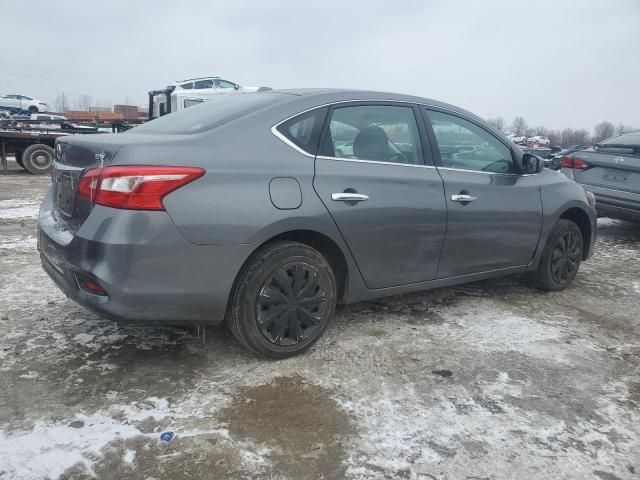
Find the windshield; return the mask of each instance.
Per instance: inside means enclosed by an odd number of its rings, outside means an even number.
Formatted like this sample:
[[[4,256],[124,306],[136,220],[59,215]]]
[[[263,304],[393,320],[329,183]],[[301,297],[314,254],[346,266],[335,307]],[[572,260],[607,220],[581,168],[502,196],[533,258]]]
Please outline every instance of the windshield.
[[[137,134],[192,134],[206,131],[277,102],[283,96],[274,92],[265,92],[263,93],[249,93],[226,95],[222,95],[186,109],[155,119],[140,126],[133,128],[128,131]]]

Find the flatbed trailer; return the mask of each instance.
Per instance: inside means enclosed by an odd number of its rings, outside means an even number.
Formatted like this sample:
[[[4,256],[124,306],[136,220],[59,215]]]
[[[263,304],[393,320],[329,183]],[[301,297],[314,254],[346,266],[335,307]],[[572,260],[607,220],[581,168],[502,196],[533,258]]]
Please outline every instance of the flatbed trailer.
[[[61,136],[78,135],[98,135],[105,132],[97,128],[89,129],[83,125],[79,128],[63,127],[52,122],[42,122],[27,120],[0,120],[0,168],[6,173],[8,168],[6,155],[13,154],[18,164],[32,174],[48,174],[53,164],[55,140]],[[133,125],[123,122],[110,123],[111,134],[128,130]]]

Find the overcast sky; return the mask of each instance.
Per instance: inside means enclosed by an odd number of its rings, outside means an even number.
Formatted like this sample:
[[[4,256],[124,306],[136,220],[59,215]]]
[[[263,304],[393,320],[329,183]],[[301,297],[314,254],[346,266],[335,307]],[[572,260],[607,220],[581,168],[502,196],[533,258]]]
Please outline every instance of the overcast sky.
[[[445,101],[470,110],[483,117],[503,116],[508,123],[519,114],[532,126],[589,128],[602,120],[640,126],[640,0],[610,0],[462,1],[428,0],[216,1],[87,1],[3,1],[0,18],[0,94],[20,93],[52,102],[61,91],[72,97],[89,94],[98,102],[147,104],[146,92],[184,78],[215,75],[246,85],[281,87],[344,87],[409,93]]]

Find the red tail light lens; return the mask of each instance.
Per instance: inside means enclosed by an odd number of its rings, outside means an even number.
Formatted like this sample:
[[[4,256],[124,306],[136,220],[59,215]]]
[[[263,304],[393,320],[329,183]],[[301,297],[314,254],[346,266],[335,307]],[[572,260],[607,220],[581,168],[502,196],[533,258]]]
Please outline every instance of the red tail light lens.
[[[591,166],[589,163],[583,160],[576,158],[572,156],[564,156],[562,160],[562,168],[581,169],[585,169]]]
[[[114,166],[89,170],[81,178],[78,192],[80,196],[96,204],[115,208],[145,210],[165,210],[162,200],[166,195],[200,177],[205,173],[204,169],[192,167],[154,166]]]

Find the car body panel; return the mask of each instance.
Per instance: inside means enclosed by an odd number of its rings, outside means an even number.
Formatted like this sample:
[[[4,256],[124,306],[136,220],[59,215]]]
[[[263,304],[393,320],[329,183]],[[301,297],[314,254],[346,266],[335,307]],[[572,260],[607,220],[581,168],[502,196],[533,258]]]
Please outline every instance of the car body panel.
[[[468,172],[459,170],[439,168],[444,181],[448,213],[447,234],[438,272],[438,279],[504,268],[529,265],[539,241],[542,222],[542,206],[539,177],[535,175],[490,174],[481,172]],[[464,191],[478,199],[467,204],[451,201],[451,196]]]
[[[315,189],[338,226],[369,288],[381,288],[430,280],[435,277],[446,228],[446,208],[444,200],[442,180],[436,169],[432,167],[350,161],[343,159],[319,157],[316,162]],[[365,194],[370,198],[360,203],[333,201],[332,194],[346,191]]]
[[[57,142],[54,184],[41,206],[39,225],[39,246],[45,269],[71,298],[104,316],[121,320],[216,323],[223,320],[236,276],[260,246],[284,235],[308,233],[320,236],[336,246],[347,268],[342,303],[347,303],[534,269],[545,241],[555,221],[570,208],[578,208],[595,221],[582,187],[551,171],[498,181],[497,176],[485,175],[476,188],[507,188],[510,182],[523,190],[507,209],[492,192],[490,205],[477,207],[490,226],[477,231],[504,246],[515,266],[497,257],[474,273],[452,269],[450,278],[435,277],[446,228],[446,211],[442,177],[435,168],[369,164],[365,171],[362,162],[331,161],[297,150],[272,133],[272,126],[306,110],[351,101],[390,101],[433,106],[482,122],[479,118],[456,107],[423,98],[377,92],[317,90],[276,91],[282,100],[202,132],[188,135],[142,134],[133,130],[124,134],[64,137]],[[59,175],[70,175],[73,193],[82,172],[100,165],[177,165],[202,167],[206,174],[163,198],[165,211],[135,211],[88,205],[76,198],[65,214],[53,198],[59,191]],[[327,195],[348,185],[375,190],[380,202],[351,207],[328,207]],[[77,273],[96,279],[107,290],[108,298],[81,291],[73,277]],[[355,260],[378,255],[382,262],[369,268],[373,281],[365,282]],[[473,250],[483,254],[480,238],[467,228]],[[464,218],[453,213],[453,227],[463,229]],[[282,178],[288,178],[284,192],[278,186],[274,203],[273,181],[277,186]],[[451,182],[472,182],[455,174],[446,173]],[[542,218],[532,213],[542,194]],[[445,251],[451,260],[464,243],[461,239],[457,247]],[[503,134],[487,127],[495,136],[508,143]],[[511,228],[502,227],[505,238],[499,238],[500,220]],[[532,224],[516,219],[516,209]],[[527,244],[530,262],[521,266],[524,258]],[[299,194],[292,194],[292,180],[299,186]],[[357,254],[354,240],[365,247]],[[411,195],[401,198],[407,185]],[[205,104],[191,108],[211,108]]]

